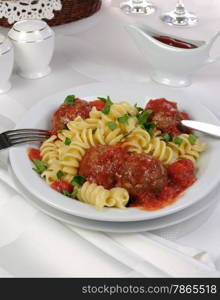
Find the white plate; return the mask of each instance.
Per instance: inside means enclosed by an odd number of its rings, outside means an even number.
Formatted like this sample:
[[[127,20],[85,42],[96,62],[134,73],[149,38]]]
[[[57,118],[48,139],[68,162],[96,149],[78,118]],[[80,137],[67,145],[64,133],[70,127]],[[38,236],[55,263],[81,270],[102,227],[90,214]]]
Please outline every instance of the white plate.
[[[19,182],[11,169],[10,169],[12,177],[17,188],[21,191],[28,202],[46,214],[62,222],[82,228],[96,231],[120,233],[130,233],[152,231],[156,230],[156,234],[175,237],[176,238],[184,235],[198,228],[203,223],[206,221],[217,205],[219,201],[219,187],[214,190],[208,197],[208,201],[205,199],[181,211],[171,215],[151,220],[131,222],[119,222],[97,221],[87,219],[67,214],[60,211],[44,203],[35,197],[23,186]]]
[[[145,220],[153,219],[172,214],[184,209],[201,200],[211,192],[220,181],[220,174],[219,170],[220,164],[220,141],[216,139],[205,137],[201,138],[208,143],[208,150],[202,154],[198,164],[197,180],[192,187],[190,187],[180,199],[171,205],[156,211],[146,211],[133,208],[122,210],[111,208],[106,208],[102,212],[98,212],[93,206],[73,200],[64,196],[50,188],[36,173],[32,171],[32,165],[27,156],[27,151],[28,145],[24,145],[10,149],[10,159],[13,170],[20,183],[30,192],[46,204],[63,212],[84,218],[102,221],[125,222]],[[46,98],[37,104],[25,114],[24,118],[17,124],[17,128],[49,128],[50,120],[52,114],[57,108],[68,94],[75,94],[79,97],[84,98],[92,96],[102,96],[110,95],[113,101],[118,102],[122,101],[127,101],[133,104],[145,105],[146,101],[152,98],[164,97],[177,102],[180,109],[187,111],[194,119],[219,125],[220,124],[216,117],[204,106],[195,100],[196,96],[191,97],[185,93],[178,92],[174,89],[164,89],[157,87],[150,90],[146,84],[91,84],[84,86],[74,88],[60,92]]]

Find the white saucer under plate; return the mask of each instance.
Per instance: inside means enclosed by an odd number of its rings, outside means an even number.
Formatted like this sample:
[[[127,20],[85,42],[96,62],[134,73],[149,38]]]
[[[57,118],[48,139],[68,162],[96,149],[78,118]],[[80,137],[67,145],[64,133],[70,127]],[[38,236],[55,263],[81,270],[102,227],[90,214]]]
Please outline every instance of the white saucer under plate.
[[[97,221],[87,219],[67,214],[52,207],[46,204],[39,199],[38,199],[27,190],[17,179],[11,167],[10,168],[10,172],[17,188],[21,191],[28,202],[46,214],[60,221],[68,224],[86,229],[105,232],[126,233],[130,233],[152,231],[161,236],[171,239],[179,238],[195,230],[203,224],[210,216],[219,203],[220,189],[218,186],[211,194],[201,201],[181,211],[171,215],[151,220],[132,222],[119,222]]]
[[[200,139],[208,143],[208,148],[201,156],[198,163],[197,181],[189,188],[185,192],[183,196],[174,203],[162,209],[155,211],[146,211],[134,208],[130,208],[122,210],[114,208],[106,208],[99,212],[92,206],[88,204],[73,200],[51,189],[36,173],[32,171],[32,165],[27,155],[28,144],[17,147],[10,148],[10,159],[13,170],[20,183],[32,194],[46,204],[66,214],[97,221],[124,222],[133,222],[150,220],[167,216],[178,212],[202,201],[204,197],[207,197],[220,181],[220,175],[219,171],[220,161],[220,140],[214,139],[203,135]],[[30,109],[18,123],[16,128],[36,128],[49,129],[51,116],[67,95],[72,94],[88,100],[93,100],[98,96],[111,96],[114,102],[127,101],[133,105],[137,103],[142,106],[145,106],[147,100],[154,98],[159,98],[164,97],[178,103],[180,109],[186,111],[191,115],[193,119],[215,124],[220,124],[217,118],[208,109],[195,99],[201,99],[201,95],[192,95],[172,89],[167,89],[156,86],[150,86],[145,84],[98,83],[72,88],[52,95],[46,98]]]

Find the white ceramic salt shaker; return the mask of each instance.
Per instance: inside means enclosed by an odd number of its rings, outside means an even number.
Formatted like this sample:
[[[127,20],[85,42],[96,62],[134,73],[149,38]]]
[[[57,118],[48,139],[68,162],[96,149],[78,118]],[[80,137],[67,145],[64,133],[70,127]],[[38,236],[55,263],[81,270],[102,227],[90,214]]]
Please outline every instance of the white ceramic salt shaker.
[[[19,75],[25,78],[31,79],[35,79],[43,77],[47,75],[52,71],[49,65],[53,55],[54,49],[54,32],[47,24],[47,23],[41,20],[23,20],[15,23],[8,33],[8,36],[14,46],[15,58],[15,62],[17,69]]]
[[[13,47],[11,43],[8,38],[7,38],[1,34],[0,35],[0,94],[7,92],[11,87],[11,84],[9,80],[12,73],[14,60],[14,54]]]

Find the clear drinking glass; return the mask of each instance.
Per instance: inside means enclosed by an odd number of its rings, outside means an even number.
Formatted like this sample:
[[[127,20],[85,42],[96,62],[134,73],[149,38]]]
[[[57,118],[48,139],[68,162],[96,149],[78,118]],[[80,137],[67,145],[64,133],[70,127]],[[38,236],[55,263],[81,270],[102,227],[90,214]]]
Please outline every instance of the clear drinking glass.
[[[161,20],[165,23],[169,25],[180,26],[193,26],[197,24],[198,22],[198,17],[194,14],[186,10],[184,4],[182,0],[179,0],[177,3],[176,8],[172,11],[165,13],[161,15]]]
[[[121,10],[125,13],[128,14],[132,13],[137,14],[142,14],[149,15],[155,12],[156,8],[154,4],[149,0],[131,0],[123,2],[120,5]]]

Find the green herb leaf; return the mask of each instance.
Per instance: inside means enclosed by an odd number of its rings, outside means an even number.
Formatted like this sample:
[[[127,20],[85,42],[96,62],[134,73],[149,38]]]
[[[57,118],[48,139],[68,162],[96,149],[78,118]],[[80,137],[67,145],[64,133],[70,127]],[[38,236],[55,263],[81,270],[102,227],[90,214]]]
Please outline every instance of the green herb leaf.
[[[108,95],[107,98],[98,97],[98,99],[104,102],[105,103],[107,104],[105,106],[102,110],[102,112],[105,114],[109,114],[110,110],[110,108],[113,103]]]
[[[177,144],[179,146],[182,144],[183,140],[183,139],[178,136],[176,138],[175,136],[174,143]]]
[[[107,102],[107,99],[102,97],[97,97],[99,100],[105,103]]]
[[[137,102],[134,106],[137,110],[138,112],[142,112],[144,109],[140,107],[137,106]]]
[[[73,105],[75,101],[75,97],[76,99],[75,95],[69,95],[65,98],[64,103],[66,105]]]
[[[111,104],[112,106],[113,103],[108,95],[107,98],[99,97],[98,98],[98,99],[107,104]]]
[[[84,177],[80,176],[81,175],[78,175],[74,176],[71,182],[72,185],[75,186],[82,186],[85,181]]]
[[[58,179],[61,179],[64,175],[64,173],[60,170],[59,170],[56,175]]]
[[[71,194],[67,191],[66,190],[62,190],[61,193],[66,196],[70,197]]]
[[[168,133],[164,133],[161,135],[165,142],[167,143],[171,141],[172,139],[171,135]]]
[[[36,172],[36,173],[40,175],[41,174],[37,168],[32,168],[32,170]]]
[[[110,109],[111,106],[110,105],[106,105],[102,110],[103,113],[107,115],[108,113],[109,115]]]
[[[37,167],[32,169],[38,173],[38,174],[42,174],[47,168],[48,164],[49,163],[35,159],[33,159],[33,162],[35,165]]]
[[[65,141],[65,145],[68,145],[68,147],[71,143],[71,139],[68,137],[66,137]]]
[[[61,193],[66,196],[71,198],[75,198],[77,196],[78,192],[78,190],[77,189],[73,189],[75,190],[71,193],[67,192],[69,191],[63,190],[62,189]]]
[[[188,138],[189,141],[191,145],[194,145],[196,142],[198,138],[197,136],[190,134]]]
[[[56,131],[58,132],[56,133],[62,133],[64,129],[60,129]]]
[[[71,196],[73,198],[75,198],[76,197],[78,193],[78,189],[75,188]]]
[[[154,122],[147,122],[142,125],[140,126],[147,131],[150,135],[152,137],[154,137],[154,133],[153,129],[156,128],[156,123]]]
[[[137,116],[138,120],[138,124],[143,125],[146,123],[147,123],[148,119],[152,112],[152,110],[144,110],[142,113]]]
[[[108,122],[108,125],[109,129],[113,131],[114,130],[117,128],[117,124],[116,123],[111,121],[112,122]]]
[[[129,114],[127,114],[123,115],[123,116],[118,118],[118,122],[124,124],[128,124],[128,120],[130,116]]]

